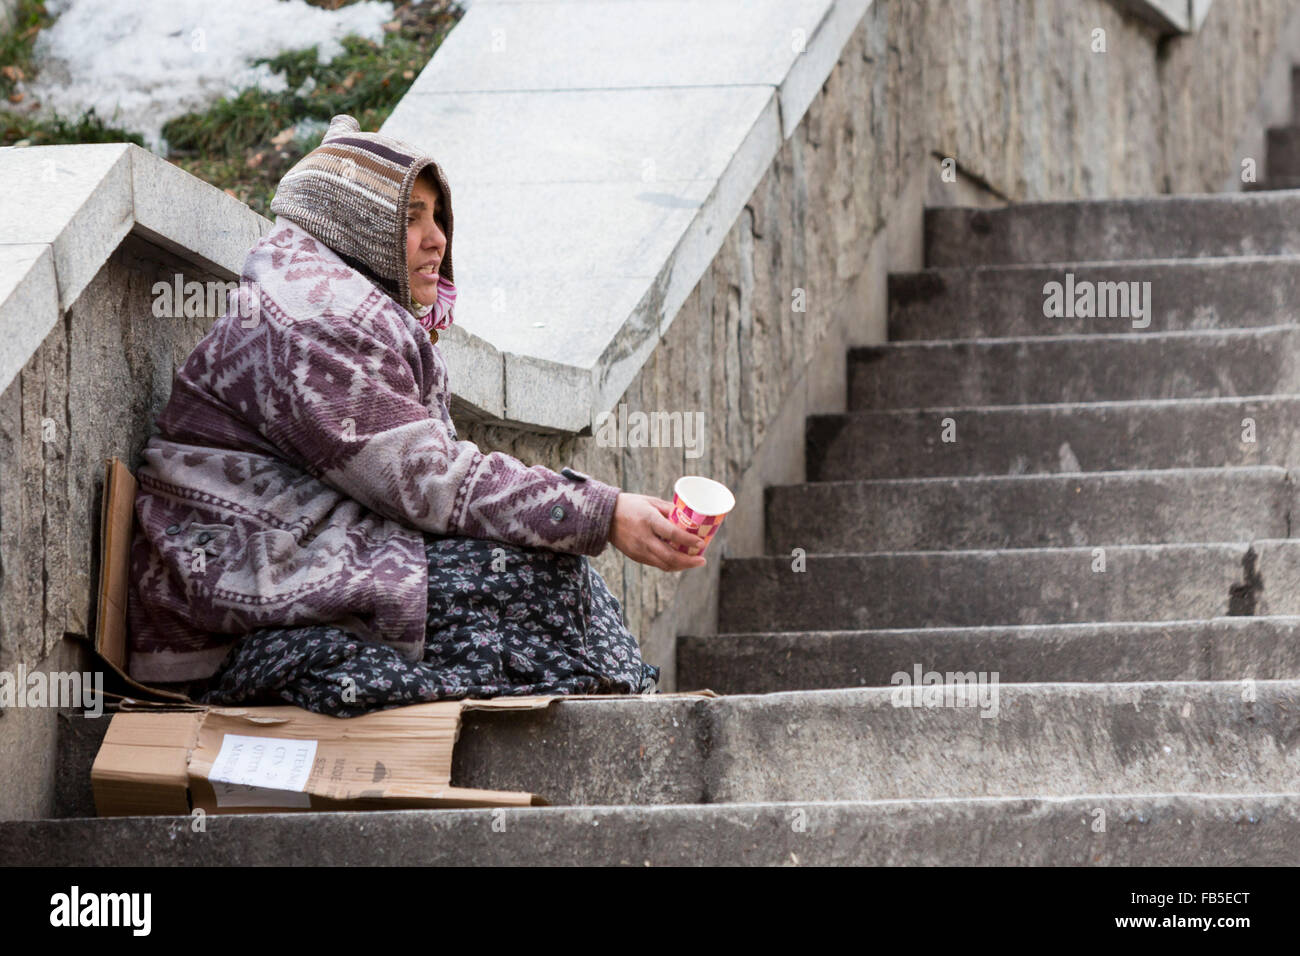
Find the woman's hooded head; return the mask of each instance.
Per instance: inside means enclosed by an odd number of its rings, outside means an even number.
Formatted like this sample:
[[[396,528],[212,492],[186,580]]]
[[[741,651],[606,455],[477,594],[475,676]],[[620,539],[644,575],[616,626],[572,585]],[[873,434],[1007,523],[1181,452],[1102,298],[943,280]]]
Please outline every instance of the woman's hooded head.
[[[375,133],[361,132],[358,121],[348,114],[335,115],[320,145],[304,156],[282,177],[270,207],[272,213],[290,220],[323,242],[349,265],[366,275],[429,329],[444,329],[451,324],[455,293],[452,257],[452,213],[450,191],[442,169],[432,158],[398,140]],[[408,209],[415,180],[422,174],[432,178],[440,195],[438,221],[446,241],[438,272],[437,302],[431,310],[412,301],[407,256]]]

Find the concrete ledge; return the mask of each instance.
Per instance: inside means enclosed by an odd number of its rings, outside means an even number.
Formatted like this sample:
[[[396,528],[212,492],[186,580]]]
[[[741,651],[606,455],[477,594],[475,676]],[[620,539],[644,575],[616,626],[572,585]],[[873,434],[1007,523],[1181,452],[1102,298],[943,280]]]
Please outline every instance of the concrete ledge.
[[[889,275],[889,340],[960,339],[1121,332],[1148,334],[1164,331],[1190,331],[1284,325],[1295,321],[1294,303],[1300,299],[1300,258],[1289,255],[1273,255],[1159,260],[1132,260],[1110,264],[1049,266],[1024,265],[941,268]],[[1087,282],[1150,282],[1150,327],[1135,331],[1131,321],[1117,322],[1085,318],[1046,318],[1043,313],[1045,283],[1064,280],[1066,271]],[[980,301],[982,308],[969,309],[967,303]]]
[[[1048,334],[1017,337],[948,341],[910,341],[856,349],[848,357],[850,411],[941,406],[1023,405],[1061,402],[1230,397],[1234,395],[1300,394],[1300,326],[1178,331],[1131,331],[1135,320],[1095,321],[1096,333],[1053,335],[1053,319],[1043,318],[1037,330]],[[1148,301],[1146,322],[1154,310]]]
[[[727,562],[721,574],[720,628],[733,632],[980,626],[984,625],[1081,623],[1091,621],[1161,621],[1224,616],[1300,614],[1300,542],[1295,539],[1259,539],[1247,542],[1023,548],[1007,550],[905,551],[806,556],[805,572],[793,572],[790,557],[737,559]]]
[[[703,698],[560,699],[543,711],[516,712],[468,711],[454,756],[451,781],[456,786],[533,791],[557,806],[681,805],[802,800],[853,800],[1068,796],[1092,793],[1288,793],[1297,781],[1300,680],[1265,680],[1258,677],[1272,653],[1264,643],[1248,654],[1239,640],[1218,654],[1216,679],[1127,683],[1054,682],[1011,684],[984,675],[997,698],[970,698],[964,706],[897,706],[894,686],[823,689]],[[967,672],[988,660],[988,647],[973,647],[955,657],[916,659],[943,671]],[[66,762],[59,775],[89,787],[90,741],[108,721],[85,719],[86,745],[80,748],[81,770]],[[70,793],[65,806],[90,806]],[[1269,667],[1288,669],[1285,656]]]
[[[1193,33],[1200,29],[1214,0],[1112,0],[1116,6],[1154,26],[1163,35]]]
[[[0,178],[19,187],[6,189],[0,199],[0,253],[10,244],[46,244],[52,253],[57,284],[37,291],[52,299],[60,313],[70,307],[131,228],[134,222],[130,144],[82,145],[0,149]],[[23,317],[6,313],[2,316],[6,330]],[[16,368],[0,377],[0,389],[7,386]]]
[[[141,817],[0,823],[0,863],[7,865],[84,866],[309,865],[357,866],[754,865],[1145,865],[1296,865],[1300,843],[1300,793],[1233,796],[1179,794],[899,801],[756,803],[646,807],[529,808],[317,814],[263,814],[208,817],[205,832],[195,833],[188,817]]]
[[[1272,465],[1289,468],[1300,466],[1300,395],[1254,396],[906,409],[810,416],[807,431],[807,469],[809,481],[1089,472]],[[950,418],[961,431],[960,441],[941,441],[945,418]],[[1242,432],[1250,424],[1256,435]],[[1115,441],[1120,428],[1125,441]]]
[[[1300,617],[1237,617],[1185,621],[1076,623],[1068,624],[720,634],[706,637],[684,636],[678,642],[678,677],[685,686],[709,687],[721,694],[756,694],[841,687],[889,686],[897,673],[912,674],[917,662],[927,671],[958,661],[969,671],[997,672],[1003,683],[1181,681],[1241,680],[1246,674],[1256,680],[1300,679]]]
[[[1275,466],[1054,474],[911,478],[822,482],[768,487],[766,501],[767,556],[788,556],[798,547],[828,553],[1122,545],[1288,538],[1295,501],[1295,479],[1284,469]]]
[[[977,707],[896,707],[892,688],[818,690],[697,700],[563,701],[541,714],[468,713],[453,765],[452,781],[474,786],[531,789],[558,805],[735,803],[800,800],[859,800],[989,796],[1068,796],[1085,793],[1270,793],[1294,787],[1300,758],[1294,747],[1300,681],[1274,681],[1234,682],[1112,684],[1060,683],[1001,685],[997,713],[982,718]],[[941,663],[944,670],[968,670],[965,657]]]
[[[6,330],[6,343],[0,350],[0,392],[6,389],[42,343],[61,315],[73,304],[128,234],[134,232],[220,276],[238,278],[249,247],[272,227],[270,222],[227,194],[131,143],[0,148],[0,180],[18,186],[0,193],[0,326]]]
[[[1300,255],[1300,191],[1154,196],[1136,199],[1025,202],[1000,209],[928,208],[925,218],[926,264],[929,268],[1048,263],[1082,263],[1217,257]]]
[[[426,149],[444,166],[451,182],[457,219],[458,320],[487,368],[493,349],[502,357],[502,392],[475,401],[484,408],[499,406],[501,422],[546,432],[584,433],[623,396],[714,259],[733,224],[825,82],[871,3],[867,0],[721,0],[706,5],[682,0],[552,0],[522,4],[486,0],[471,7],[380,130]]]

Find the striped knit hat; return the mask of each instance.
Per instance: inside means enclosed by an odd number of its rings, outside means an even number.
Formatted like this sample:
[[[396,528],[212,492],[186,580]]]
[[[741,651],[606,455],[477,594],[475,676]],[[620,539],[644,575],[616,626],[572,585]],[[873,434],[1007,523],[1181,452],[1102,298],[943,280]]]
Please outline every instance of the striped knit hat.
[[[451,305],[455,297],[452,261],[452,212],[449,186],[441,167],[430,157],[394,138],[360,131],[358,120],[347,114],[334,115],[320,145],[300,159],[281,179],[270,207],[272,213],[287,218],[317,237],[351,266],[364,273],[428,329],[445,328],[451,323]],[[420,308],[411,301],[407,261],[407,208],[415,178],[429,166],[440,190],[446,245],[439,269],[439,300],[433,311]]]

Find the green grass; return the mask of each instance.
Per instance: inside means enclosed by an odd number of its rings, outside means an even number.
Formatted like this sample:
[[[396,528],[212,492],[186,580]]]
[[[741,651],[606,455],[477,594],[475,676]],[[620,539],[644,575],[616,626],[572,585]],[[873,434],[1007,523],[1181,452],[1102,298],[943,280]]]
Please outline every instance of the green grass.
[[[9,109],[0,112],[0,145],[40,145],[62,143],[96,143],[129,141],[143,146],[142,137],[105,124],[92,109],[75,118],[59,117],[43,120],[8,110],[20,110],[27,105],[27,96],[17,89],[18,82],[33,75],[32,53],[37,33],[54,21],[41,0],[20,0],[13,19],[13,28],[0,36],[0,97]]]
[[[15,12],[12,29],[0,36],[0,67],[8,67],[0,77],[0,95],[7,99],[15,92],[15,86],[19,77],[11,72],[14,68],[29,77],[33,73],[31,56],[36,34],[54,20],[45,9],[42,0],[20,0]]]
[[[224,98],[205,111],[177,117],[162,127],[173,163],[235,196],[266,216],[279,179],[305,153],[318,146],[323,130],[306,136],[290,128],[306,119],[325,123],[341,112],[355,116],[363,130],[375,130],[382,124],[463,13],[454,0],[426,0],[421,4],[395,4],[395,28],[378,44],[352,36],[341,41],[344,51],[328,65],[318,65],[316,48],[294,50],[254,61],[285,72],[289,88],[280,94],[248,89],[232,98]],[[143,145],[139,136],[106,126],[92,112],[74,120],[28,121],[19,114],[0,113],[0,146],[26,140],[29,145],[128,141]],[[12,64],[31,77],[31,48],[36,32],[51,21],[39,0],[24,0],[19,9],[21,27],[0,43],[0,65]],[[314,5],[332,9],[354,0],[310,0]],[[308,79],[314,80],[314,88],[298,93]]]
[[[120,128],[105,125],[93,108],[76,118],[56,117],[47,121],[24,117],[19,114],[0,113],[0,146],[21,145],[35,145],[131,142],[144,147],[143,138],[138,134],[130,133]]]
[[[27,105],[27,96],[16,88],[20,80],[33,76],[35,69],[31,58],[37,34],[54,21],[41,0],[20,0],[15,12],[12,29],[0,36],[0,97],[10,109],[0,112],[0,145],[41,145],[63,143],[94,143],[127,141],[143,145],[142,137],[108,125],[92,109],[75,118],[59,117],[44,120],[8,110],[20,110]]]

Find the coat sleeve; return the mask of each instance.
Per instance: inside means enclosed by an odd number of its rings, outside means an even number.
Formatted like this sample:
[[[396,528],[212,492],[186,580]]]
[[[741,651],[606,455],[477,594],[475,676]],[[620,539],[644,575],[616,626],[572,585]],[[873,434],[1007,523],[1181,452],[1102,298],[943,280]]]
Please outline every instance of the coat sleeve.
[[[265,436],[309,473],[379,513],[428,532],[470,536],[571,553],[598,555],[607,544],[618,488],[593,479],[573,480],[540,465],[531,467],[502,452],[483,453],[473,442],[455,440],[447,424],[424,406],[410,360],[409,332],[389,310],[362,324],[344,320],[261,323],[270,385],[258,398]]]

